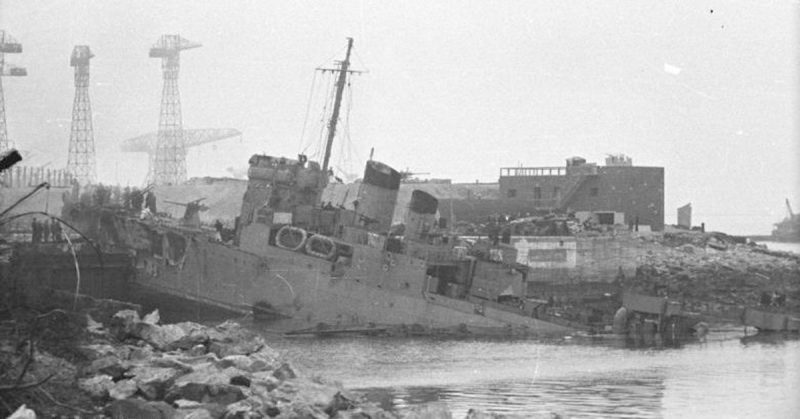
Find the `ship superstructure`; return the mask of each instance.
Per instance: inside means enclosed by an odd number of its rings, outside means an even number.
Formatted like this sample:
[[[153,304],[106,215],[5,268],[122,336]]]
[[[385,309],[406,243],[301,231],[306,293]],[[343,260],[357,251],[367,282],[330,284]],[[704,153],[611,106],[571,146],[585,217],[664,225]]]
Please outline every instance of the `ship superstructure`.
[[[232,241],[224,242],[203,227],[161,218],[138,217],[134,210],[65,205],[65,215],[106,246],[128,248],[134,256],[137,271],[136,283],[146,288],[243,312],[255,311],[275,323],[275,327],[293,331],[409,330],[533,334],[570,332],[579,326],[538,318],[541,302],[526,299],[527,266],[518,264],[515,247],[498,243],[469,249],[437,220],[438,200],[424,191],[413,191],[402,234],[390,231],[402,175],[389,165],[369,159],[355,200],[349,208],[320,201],[330,173],[327,167],[341,95],[337,93],[323,165],[301,155],[296,158],[256,155],[250,157],[247,186]],[[339,65],[338,86],[346,83],[348,58]],[[353,44],[349,39],[347,57]]]

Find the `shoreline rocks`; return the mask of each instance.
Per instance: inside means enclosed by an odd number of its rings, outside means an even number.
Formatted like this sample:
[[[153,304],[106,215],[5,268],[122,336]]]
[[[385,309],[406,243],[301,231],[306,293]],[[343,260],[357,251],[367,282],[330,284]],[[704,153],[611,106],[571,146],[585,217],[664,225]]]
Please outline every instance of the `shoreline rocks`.
[[[38,409],[44,416],[64,415],[80,411],[82,416],[121,418],[205,418],[218,419],[263,418],[451,418],[452,414],[445,405],[413,407],[402,413],[386,411],[346,390],[338,383],[304,376],[267,344],[262,337],[232,321],[227,321],[213,327],[191,322],[160,325],[157,311],[141,318],[136,310],[125,309],[106,317],[103,325],[84,313],[83,338],[72,351],[78,354],[72,365],[55,356],[48,364],[69,364],[62,374],[58,394],[62,400],[69,400],[60,411],[57,407],[46,408],[29,403],[10,418],[33,417]],[[36,352],[37,361],[48,359],[44,352]],[[471,412],[472,417],[504,417],[495,415],[478,416]],[[42,374],[39,369],[33,368],[37,378]]]

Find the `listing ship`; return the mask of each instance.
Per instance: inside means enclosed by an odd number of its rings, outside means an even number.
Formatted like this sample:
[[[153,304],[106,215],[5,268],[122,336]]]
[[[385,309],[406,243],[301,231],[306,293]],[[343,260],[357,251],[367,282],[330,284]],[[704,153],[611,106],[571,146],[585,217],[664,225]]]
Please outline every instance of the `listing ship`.
[[[790,242],[800,242],[800,215],[793,213],[791,206],[787,197],[786,201],[787,211],[787,217],[779,223],[776,223],[772,233],[772,239],[779,241]]]
[[[498,242],[477,251],[466,246],[437,219],[438,199],[422,190],[413,190],[402,234],[390,230],[402,174],[384,163],[369,159],[355,201],[349,207],[321,200],[330,175],[328,166],[343,89],[346,84],[352,42],[350,38],[345,60],[339,63],[333,112],[330,120],[323,164],[309,160],[302,154],[297,159],[254,154],[249,160],[248,183],[232,239],[224,242],[214,231],[200,225],[197,213],[203,209],[199,201],[188,203],[183,220],[154,216],[140,217],[137,210],[65,201],[63,216],[106,249],[127,249],[135,261],[135,285],[151,290],[240,312],[253,312],[272,322],[272,327],[292,333],[406,332],[413,333],[451,333],[537,335],[567,333],[583,327],[567,322],[538,318],[540,302],[526,298],[528,267],[517,262],[517,249]]]

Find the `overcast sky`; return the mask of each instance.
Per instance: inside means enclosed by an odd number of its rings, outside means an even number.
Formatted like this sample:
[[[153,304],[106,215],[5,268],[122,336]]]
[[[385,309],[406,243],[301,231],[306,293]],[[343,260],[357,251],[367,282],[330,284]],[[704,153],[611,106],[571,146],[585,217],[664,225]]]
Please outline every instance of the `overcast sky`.
[[[28,78],[4,78],[9,137],[28,154],[30,163],[65,167],[74,87],[69,55],[74,45],[89,44],[96,57],[92,60],[90,92],[100,181],[141,184],[147,170],[146,156],[118,152],[122,140],[157,129],[162,82],[159,61],[148,58],[148,50],[163,33],[177,33],[204,46],[182,53],[180,81],[184,128],[231,127],[243,131],[243,137],[190,151],[189,176],[224,176],[229,168],[244,169],[249,155],[258,152],[292,156],[302,149],[313,155],[319,139],[321,107],[308,101],[325,95],[322,76],[314,77],[314,68],[342,58],[347,36],[355,39],[354,69],[369,71],[353,79],[347,133],[337,139],[333,161],[344,172],[359,173],[373,146],[376,158],[395,167],[460,181],[496,182],[502,166],[562,166],[566,157],[578,155],[601,164],[607,153],[626,153],[636,165],[665,167],[667,222],[675,222],[675,208],[691,201],[696,222],[705,221],[710,228],[735,233],[767,233],[785,214],[785,197],[800,211],[800,99],[800,1],[653,1],[430,1],[408,2],[360,1],[68,1],[0,0],[0,25],[24,45],[24,54],[6,55],[7,61],[28,67]]]

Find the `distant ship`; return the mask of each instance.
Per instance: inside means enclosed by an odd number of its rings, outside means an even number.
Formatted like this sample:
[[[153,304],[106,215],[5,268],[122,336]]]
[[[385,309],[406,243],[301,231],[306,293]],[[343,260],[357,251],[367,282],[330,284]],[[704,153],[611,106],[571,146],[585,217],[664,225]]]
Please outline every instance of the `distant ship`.
[[[779,223],[774,224],[775,227],[772,232],[772,239],[777,241],[794,242],[800,242],[800,215],[793,213],[791,206],[787,197],[786,201],[787,213],[787,217]]]
[[[64,204],[63,216],[107,249],[127,249],[134,259],[136,268],[135,283],[147,289],[240,312],[253,312],[273,322],[275,328],[294,333],[324,334],[370,332],[506,334],[559,334],[584,328],[569,322],[539,318],[541,302],[526,298],[527,267],[518,263],[515,247],[498,243],[476,251],[465,246],[436,219],[438,200],[422,190],[413,190],[402,235],[390,232],[402,173],[383,163],[369,159],[352,209],[322,201],[322,193],[330,178],[329,162],[343,90],[347,83],[350,54],[353,41],[349,39],[345,60],[338,63],[334,105],[329,124],[323,164],[309,160],[302,154],[295,159],[254,154],[249,160],[248,183],[232,240],[223,242],[214,230],[200,225],[197,213],[204,209],[199,200],[188,203],[183,220],[138,215],[138,208],[89,205],[76,201]]]

